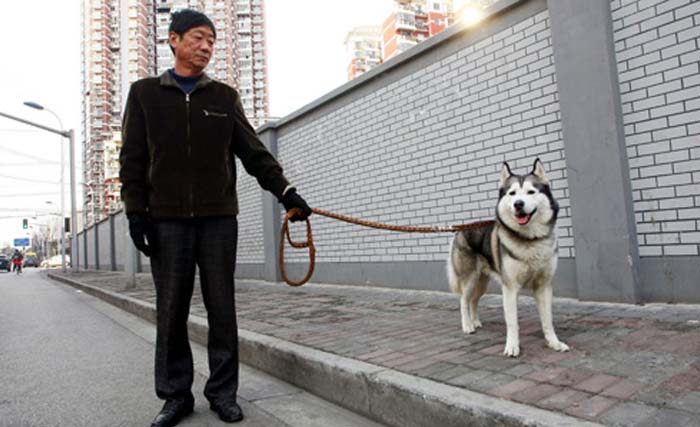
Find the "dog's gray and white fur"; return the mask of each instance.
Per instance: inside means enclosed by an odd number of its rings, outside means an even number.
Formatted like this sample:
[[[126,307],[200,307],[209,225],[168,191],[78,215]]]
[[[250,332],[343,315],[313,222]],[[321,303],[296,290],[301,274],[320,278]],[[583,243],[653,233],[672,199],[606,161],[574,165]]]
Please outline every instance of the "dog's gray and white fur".
[[[569,347],[557,339],[552,320],[552,281],[557,265],[558,249],[555,228],[559,207],[552,195],[542,162],[536,158],[532,171],[526,175],[514,175],[507,163],[502,164],[495,224],[484,228],[458,232],[452,241],[447,266],[447,272],[451,291],[460,294],[462,325],[463,332],[471,334],[481,326],[477,309],[479,300],[486,291],[490,276],[495,278],[501,285],[507,334],[504,356],[516,357],[520,354],[517,309],[517,296],[520,288],[530,289],[534,295],[547,345],[556,351],[568,351]]]

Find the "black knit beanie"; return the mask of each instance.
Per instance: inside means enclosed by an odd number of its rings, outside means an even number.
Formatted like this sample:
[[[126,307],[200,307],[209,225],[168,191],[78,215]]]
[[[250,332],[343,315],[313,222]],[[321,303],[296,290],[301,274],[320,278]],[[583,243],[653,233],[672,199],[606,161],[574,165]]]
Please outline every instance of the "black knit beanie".
[[[170,26],[168,31],[176,33],[182,37],[189,29],[201,26],[209,26],[214,34],[214,38],[216,38],[216,30],[211,20],[204,14],[192,9],[183,9],[172,13]]]

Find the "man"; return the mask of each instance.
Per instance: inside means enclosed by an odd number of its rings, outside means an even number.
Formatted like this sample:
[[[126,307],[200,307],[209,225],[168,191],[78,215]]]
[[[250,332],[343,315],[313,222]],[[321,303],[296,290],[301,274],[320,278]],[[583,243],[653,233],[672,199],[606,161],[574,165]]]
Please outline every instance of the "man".
[[[157,331],[155,370],[157,396],[166,402],[151,426],[173,426],[193,411],[194,399],[191,389],[193,378],[193,363],[186,327],[195,274],[195,266],[199,266],[201,289],[209,323],[208,350],[210,373],[204,392],[212,408],[225,422],[236,422],[244,417],[236,401],[238,382],[238,342],[234,300],[234,276],[237,236],[237,216],[236,174],[234,156],[239,158],[248,173],[256,177],[261,187],[276,196],[287,210],[300,208],[292,220],[305,220],[312,211],[285,178],[278,163],[259,140],[245,116],[238,93],[227,85],[212,80],[203,72],[212,57],[216,35],[212,22],[202,13],[186,9],[173,14],[169,30],[169,42],[175,57],[175,67],[159,76],[136,81],[130,89],[123,120],[123,146],[120,154],[122,191],[132,239],[137,248],[151,258],[151,267],[156,289]]]

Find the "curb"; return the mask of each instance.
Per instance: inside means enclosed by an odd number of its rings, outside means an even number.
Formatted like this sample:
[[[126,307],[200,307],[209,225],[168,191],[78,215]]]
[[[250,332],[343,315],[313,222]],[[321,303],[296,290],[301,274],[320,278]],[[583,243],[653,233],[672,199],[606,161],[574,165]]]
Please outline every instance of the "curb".
[[[485,426],[540,427],[592,427],[601,425],[565,415],[478,393],[406,374],[390,369],[313,349],[276,338],[245,330],[239,328],[239,343],[240,361],[270,374],[357,413],[391,426],[402,427],[419,427],[430,426],[453,427],[468,425]],[[50,279],[67,284],[155,324],[155,305],[90,285],[48,273]],[[208,328],[206,319],[191,315],[188,321],[188,331],[192,340],[206,347]]]

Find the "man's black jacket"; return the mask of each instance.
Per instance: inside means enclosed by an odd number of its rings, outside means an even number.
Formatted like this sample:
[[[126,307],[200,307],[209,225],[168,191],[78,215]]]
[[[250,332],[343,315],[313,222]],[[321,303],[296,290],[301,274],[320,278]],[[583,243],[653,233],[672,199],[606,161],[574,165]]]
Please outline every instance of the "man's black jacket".
[[[227,85],[214,81],[203,75],[189,95],[185,93],[167,70],[160,77],[148,78],[137,81],[131,87],[125,110],[122,127],[122,147],[120,155],[120,177],[122,184],[121,192],[127,213],[148,213],[156,219],[236,215],[238,211],[234,155],[238,157],[249,174],[256,177],[262,188],[269,191],[279,199],[288,183],[279,164],[260,141],[246,118],[237,92]]]

